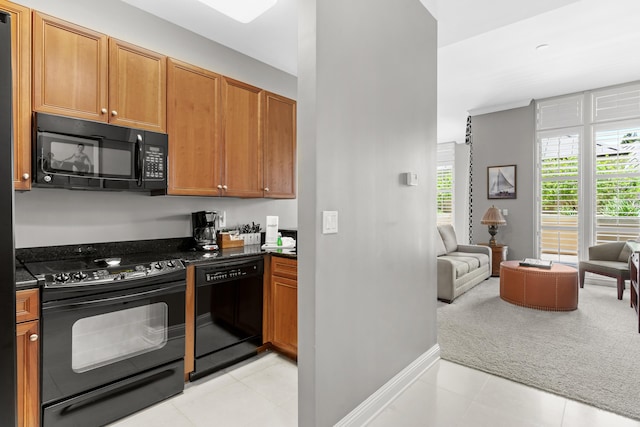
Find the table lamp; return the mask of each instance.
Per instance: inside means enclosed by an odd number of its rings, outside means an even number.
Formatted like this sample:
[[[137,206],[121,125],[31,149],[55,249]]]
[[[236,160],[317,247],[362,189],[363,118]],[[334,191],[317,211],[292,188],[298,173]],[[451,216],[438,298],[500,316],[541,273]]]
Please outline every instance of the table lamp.
[[[490,246],[495,246],[496,244],[495,236],[498,230],[498,225],[505,225],[506,221],[502,215],[499,209],[492,205],[484,214],[481,220],[481,224],[488,225],[488,230],[491,237],[489,243]]]

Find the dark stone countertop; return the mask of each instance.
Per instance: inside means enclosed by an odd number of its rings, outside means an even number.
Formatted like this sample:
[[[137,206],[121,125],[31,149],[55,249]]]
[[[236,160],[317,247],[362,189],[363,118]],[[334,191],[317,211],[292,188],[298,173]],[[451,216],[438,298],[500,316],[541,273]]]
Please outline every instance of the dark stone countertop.
[[[16,290],[20,290],[33,288],[38,287],[38,283],[36,279],[23,267],[18,265],[15,270]]]
[[[261,250],[261,245],[248,245],[238,248],[222,249],[218,251],[198,251],[190,249],[192,238],[173,238],[165,239],[104,243],[25,248],[16,249],[16,290],[38,287],[37,281],[21,264],[55,259],[70,259],[90,256],[98,258],[138,253],[154,254],[158,260],[179,259],[183,260],[186,265],[196,265],[228,260],[238,258],[263,255],[268,254],[290,258],[297,259],[296,249]]]

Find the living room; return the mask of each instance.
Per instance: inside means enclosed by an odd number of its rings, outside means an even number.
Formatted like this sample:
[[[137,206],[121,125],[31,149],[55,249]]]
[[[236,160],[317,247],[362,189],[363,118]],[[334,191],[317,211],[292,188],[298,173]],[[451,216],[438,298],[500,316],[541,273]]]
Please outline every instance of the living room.
[[[564,58],[557,49],[552,61],[539,68],[537,62],[519,62],[526,53],[508,49],[515,43],[506,42],[513,27],[465,44],[439,48],[439,59],[461,64],[460,57],[475,65],[472,73],[456,70],[457,76],[440,73],[439,91],[454,94],[465,92],[452,85],[462,75],[474,78],[472,91],[496,93],[500,99],[493,108],[469,104],[470,136],[446,134],[450,126],[439,121],[439,192],[452,190],[453,198],[439,196],[439,222],[452,222],[460,244],[486,244],[490,237],[488,226],[480,221],[491,206],[499,208],[506,223],[497,227],[496,242],[504,247],[507,260],[544,259],[577,267],[580,260],[587,260],[590,246],[612,241],[636,240],[640,234],[638,195],[639,169],[626,164],[625,158],[637,159],[635,149],[640,113],[614,107],[610,102],[637,106],[638,76],[622,76],[624,65],[603,59],[594,47],[614,35],[599,25],[606,16],[579,16],[578,6],[598,7],[592,2],[578,2],[551,33],[561,33],[573,41],[562,44],[536,39],[542,20],[518,24],[541,59],[559,47],[574,47]],[[450,304],[438,303],[438,332],[442,358],[498,375],[638,419],[630,401],[616,400],[616,388],[628,391],[626,380],[616,374],[630,368],[623,355],[640,350],[638,318],[629,301],[629,280],[621,302],[616,297],[616,279],[587,273],[585,288],[579,289],[577,310],[570,312],[549,312],[514,306],[500,299],[500,277],[493,277],[470,290]],[[489,172],[498,168],[510,169],[513,189],[509,197],[491,197]],[[505,58],[497,60],[496,80],[487,77],[490,65],[470,47],[481,49],[494,44],[505,48]],[[606,188],[607,151],[615,154],[621,167],[615,170],[617,182]],[[590,334],[600,327],[616,338],[611,341]],[[586,381],[596,393],[579,391]],[[601,111],[604,103],[612,115],[604,118]],[[585,75],[595,80],[580,86]],[[623,2],[612,2],[612,8],[621,7]],[[587,380],[582,382],[575,372],[579,371]],[[547,168],[554,161],[563,167]],[[587,33],[583,28],[602,29]],[[604,347],[611,351],[605,355],[601,351]],[[548,339],[536,340],[537,334]],[[624,338],[617,334],[625,329]],[[565,86],[553,86],[562,81]]]
[[[488,281],[477,280],[455,295],[451,304],[438,303],[439,342],[443,359],[500,376],[631,418],[639,419],[633,400],[625,397],[635,395],[633,380],[626,373],[635,369],[626,355],[640,351],[639,319],[629,298],[637,300],[627,279],[625,290],[616,298],[616,278],[587,272],[584,288],[578,289],[578,263],[593,259],[596,251],[589,248],[617,244],[631,249],[607,262],[611,270],[616,261],[629,271],[628,261],[640,242],[640,172],[638,158],[640,143],[640,83],[631,82],[530,101],[527,105],[470,117],[470,136],[465,144],[441,144],[439,152],[439,224],[454,224],[458,243],[487,245],[492,233],[496,239],[492,254],[499,248],[502,259],[517,263],[525,258],[545,260],[570,271],[574,305],[570,308],[537,310],[526,304],[511,305],[503,291],[514,284],[507,279],[504,263]],[[494,205],[501,214],[492,231],[488,215]],[[559,301],[558,277],[544,279],[546,288],[556,284],[555,302]],[[507,190],[497,194],[493,189],[498,172]],[[536,286],[535,280],[526,278],[525,286]],[[445,195],[451,188],[455,197],[448,199]]]

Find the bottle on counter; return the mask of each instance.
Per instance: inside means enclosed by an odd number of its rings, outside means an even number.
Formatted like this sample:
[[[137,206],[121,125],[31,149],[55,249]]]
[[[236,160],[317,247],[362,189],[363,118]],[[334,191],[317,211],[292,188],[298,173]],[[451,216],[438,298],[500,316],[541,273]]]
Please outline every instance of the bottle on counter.
[[[282,240],[282,233],[279,232],[278,235],[277,242],[277,246],[281,246],[283,245]]]

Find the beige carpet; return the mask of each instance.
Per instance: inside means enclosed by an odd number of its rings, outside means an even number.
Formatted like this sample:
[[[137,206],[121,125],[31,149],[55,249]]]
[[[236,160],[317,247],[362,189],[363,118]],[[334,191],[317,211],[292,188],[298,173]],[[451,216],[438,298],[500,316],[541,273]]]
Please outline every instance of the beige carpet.
[[[578,310],[570,312],[545,312],[516,306],[499,299],[499,278],[490,278],[449,304],[438,304],[439,343],[442,358],[548,391],[610,411],[640,420],[640,338],[636,313],[629,305],[630,291],[626,290],[622,301],[617,300],[615,288],[585,285],[579,292]]]

